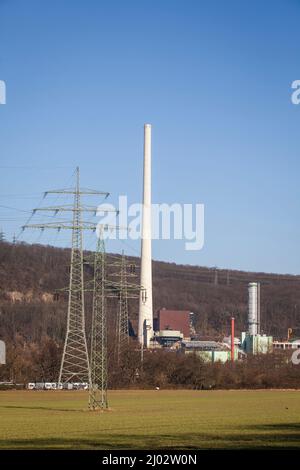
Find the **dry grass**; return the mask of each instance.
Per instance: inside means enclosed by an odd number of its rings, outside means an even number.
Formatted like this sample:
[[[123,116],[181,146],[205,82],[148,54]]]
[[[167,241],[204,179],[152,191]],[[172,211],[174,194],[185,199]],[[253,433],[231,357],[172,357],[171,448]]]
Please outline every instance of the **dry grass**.
[[[87,412],[87,393],[76,391],[72,392],[64,391],[53,392],[17,391],[0,392],[0,448],[38,449],[53,448],[76,449],[80,448],[99,449],[148,449],[253,448],[296,448],[300,446],[300,391],[186,391],[143,391],[110,391],[109,396],[111,410],[104,413]]]

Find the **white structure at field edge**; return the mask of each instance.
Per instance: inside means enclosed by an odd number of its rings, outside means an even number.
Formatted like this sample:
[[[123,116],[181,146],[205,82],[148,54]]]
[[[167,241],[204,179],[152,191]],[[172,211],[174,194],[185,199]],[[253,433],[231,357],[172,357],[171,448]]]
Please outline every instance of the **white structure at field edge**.
[[[141,276],[140,283],[143,289],[140,293],[139,312],[138,337],[140,344],[148,348],[153,335],[153,317],[152,294],[152,268],[151,225],[151,124],[144,124],[144,167],[143,190],[143,203],[142,226],[141,255]]]

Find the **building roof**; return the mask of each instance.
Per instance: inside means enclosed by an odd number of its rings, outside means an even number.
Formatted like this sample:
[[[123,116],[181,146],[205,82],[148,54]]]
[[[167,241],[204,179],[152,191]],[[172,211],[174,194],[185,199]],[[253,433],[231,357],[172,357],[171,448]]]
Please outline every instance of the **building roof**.
[[[228,350],[228,346],[227,344],[214,341],[183,341],[182,343],[183,347],[187,349],[191,349],[206,350],[206,351],[211,350],[217,350],[221,351],[224,350]]]
[[[184,338],[190,337],[190,310],[171,310],[163,308],[159,310],[157,315],[158,321],[158,330],[177,330],[183,333]]]
[[[180,331],[172,330],[160,330],[160,331],[156,333],[156,336],[167,338],[182,338],[183,336],[183,335]]]

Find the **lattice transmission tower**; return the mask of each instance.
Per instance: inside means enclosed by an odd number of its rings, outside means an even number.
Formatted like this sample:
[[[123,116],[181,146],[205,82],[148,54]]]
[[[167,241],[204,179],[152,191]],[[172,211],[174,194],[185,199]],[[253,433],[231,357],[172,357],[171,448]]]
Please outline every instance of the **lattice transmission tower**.
[[[91,376],[89,391],[89,408],[92,410],[104,410],[108,408],[108,343],[107,320],[107,299],[114,299],[118,301],[118,308],[117,323],[118,321],[117,337],[118,363],[125,346],[129,340],[128,329],[128,308],[127,301],[129,298],[134,299],[139,299],[140,286],[128,283],[127,279],[128,275],[133,275],[134,265],[127,263],[123,253],[121,261],[118,257],[109,255],[109,259],[114,258],[118,259],[112,263],[108,261],[108,256],[106,253],[103,232],[107,227],[103,227],[98,235],[98,240],[95,255],[93,261],[87,261],[88,264],[93,264],[94,268],[94,277],[92,289],[87,286],[86,291],[93,292],[92,334],[90,360]],[[113,281],[108,273],[108,267],[121,268],[119,272],[111,274],[119,276],[119,281]],[[113,230],[127,229],[125,227],[115,226],[109,226]],[[129,265],[130,273],[126,272]]]
[[[114,282],[110,280],[108,286],[110,287],[109,296],[117,298],[116,331],[116,341],[115,350],[117,358],[117,362],[120,363],[120,360],[129,343],[129,320],[128,299],[139,299],[140,291],[144,290],[140,285],[129,282],[129,278],[136,277],[136,265],[131,262],[128,262],[123,251],[122,253],[122,257],[110,264],[110,266],[118,269],[112,273],[112,276],[117,276],[119,280]]]
[[[126,347],[129,343],[129,330],[128,325],[129,321],[128,314],[128,300],[127,277],[127,272],[126,259],[123,251],[121,260],[120,281],[120,286],[118,304],[117,317],[116,328],[117,350],[117,358],[119,363],[121,355]]]
[[[91,372],[89,386],[89,406],[90,410],[104,410],[108,408],[108,398],[107,394],[108,386],[108,355],[107,308],[107,298],[116,298],[118,282],[112,285],[111,281],[107,278],[107,258],[104,239],[104,231],[123,230],[128,228],[115,225],[106,226],[99,226],[98,238],[96,249],[93,259],[87,258],[86,263],[93,266],[94,270],[94,279],[91,287],[91,282],[87,283],[85,290],[93,293],[92,324],[92,328],[90,358],[90,366]]]
[[[55,229],[59,231],[62,229],[68,229],[72,230],[72,243],[70,273],[69,287],[68,291],[69,295],[68,304],[67,327],[65,340],[59,375],[59,383],[64,383],[72,381],[86,382],[91,383],[91,375],[86,337],[85,326],[84,281],[83,276],[83,230],[96,230],[97,224],[90,222],[82,221],[82,213],[87,212],[97,213],[97,207],[88,206],[81,204],[81,195],[87,195],[94,196],[99,195],[108,197],[109,193],[90,189],[80,190],[79,169],[77,166],[76,173],[76,183],[75,188],[47,191],[44,195],[53,194],[74,195],[74,205],[69,205],[45,207],[34,209],[33,214],[37,211],[50,211],[55,214],[68,211],[73,212],[73,220],[65,222],[54,222],[42,224],[27,224],[22,228],[35,228],[43,230],[47,228]]]
[[[31,228],[44,230],[48,228],[58,230],[67,229],[72,230],[72,242],[68,305],[67,328],[59,376],[59,382],[64,383],[72,381],[89,382],[89,409],[104,409],[108,408],[107,391],[108,374],[107,367],[107,298],[118,299],[117,332],[118,358],[120,358],[124,345],[128,343],[128,299],[138,299],[141,291],[146,295],[144,288],[138,285],[128,283],[128,265],[130,269],[129,275],[134,275],[135,268],[127,263],[124,255],[113,266],[120,266],[119,278],[117,282],[107,278],[106,269],[106,257],[103,233],[107,230],[128,229],[124,227],[98,224],[81,219],[84,212],[97,214],[98,207],[83,205],[81,201],[81,195],[87,195],[94,196],[99,195],[108,197],[110,193],[89,189],[80,190],[79,177],[79,169],[76,168],[76,188],[47,191],[44,195],[53,194],[74,195],[74,203],[69,205],[42,207],[33,210],[33,214],[38,211],[50,211],[55,215],[62,212],[73,212],[73,219],[69,221],[58,221],[42,224],[25,224],[22,229]],[[94,265],[94,278],[91,290],[84,284],[83,273],[83,230],[90,230],[95,231],[99,229],[97,244],[93,261],[87,262]],[[92,330],[90,358],[88,354],[85,327],[85,316],[84,295],[86,291],[93,291]],[[101,212],[119,212],[113,209],[105,209],[101,208]]]
[[[92,325],[91,353],[90,358],[91,373],[89,391],[89,408],[93,410],[101,409],[103,410],[108,408],[107,390],[108,386],[107,353],[107,328],[106,305],[106,258],[104,241],[100,233],[97,243],[94,262],[94,275],[93,298]]]

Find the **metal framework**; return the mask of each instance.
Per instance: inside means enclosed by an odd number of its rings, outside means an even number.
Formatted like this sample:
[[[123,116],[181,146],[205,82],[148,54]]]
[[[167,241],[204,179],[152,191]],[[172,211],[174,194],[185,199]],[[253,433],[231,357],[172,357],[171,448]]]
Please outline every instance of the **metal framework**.
[[[117,270],[112,273],[112,276],[118,276],[118,282],[108,281],[108,293],[109,297],[116,297],[118,301],[117,309],[115,330],[116,334],[115,333],[116,340],[115,349],[118,365],[129,341],[129,325],[128,302],[129,299],[140,299],[140,292],[142,292],[144,299],[145,295],[145,290],[142,286],[128,282],[128,278],[136,277],[136,265],[131,262],[127,262],[126,257],[123,250],[121,260],[119,256],[116,261],[109,264],[113,268],[117,268]]]
[[[123,251],[121,260],[120,281],[120,287],[118,303],[117,317],[116,328],[117,350],[117,354],[118,364],[120,361],[120,357],[123,352],[125,347],[129,344],[128,317],[128,302],[127,279],[127,272],[126,259]]]
[[[109,193],[90,189],[81,190],[79,183],[79,168],[76,168],[76,185],[74,189],[67,189],[48,191],[44,194],[59,194],[74,195],[74,205],[54,206],[33,209],[33,214],[39,211],[50,211],[55,215],[61,212],[73,212],[73,221],[57,221],[44,224],[25,224],[22,229],[33,228],[43,230],[47,228],[56,230],[67,229],[72,230],[72,242],[68,305],[67,328],[59,376],[59,383],[74,381],[87,382],[89,386],[89,409],[94,410],[108,408],[107,391],[107,381],[108,377],[107,364],[107,327],[106,298],[118,298],[117,331],[118,362],[125,345],[128,341],[128,298],[138,298],[141,290],[144,299],[146,297],[145,289],[137,285],[127,283],[127,276],[134,273],[128,274],[125,255],[113,265],[120,267],[119,282],[108,280],[106,276],[106,258],[103,232],[107,230],[126,229],[126,227],[96,224],[92,222],[82,220],[82,212],[88,212],[97,213],[97,207],[82,205],[81,200],[81,195],[100,195],[108,197]],[[83,230],[95,230],[100,228],[94,259],[87,264],[94,264],[94,278],[91,290],[84,285],[83,274],[83,266],[85,262],[83,258]],[[90,358],[89,358],[86,338],[85,325],[84,292],[93,291],[92,330]],[[109,212],[105,209],[100,212]]]
[[[118,303],[116,319],[116,354],[118,365],[120,360],[129,343],[129,326],[128,303],[128,299],[138,299],[141,288],[137,285],[128,282],[128,277],[136,277],[135,273],[136,267],[133,263],[128,263],[123,250],[121,260],[116,261],[113,265],[119,268],[119,272],[114,274],[119,276],[118,289]]]
[[[113,295],[117,297],[117,309],[115,329],[115,337],[116,341],[115,346],[115,352],[117,359],[118,364],[120,363],[120,359],[121,355],[129,342],[129,330],[128,325],[129,321],[128,314],[128,283],[127,279],[128,275],[127,270],[127,264],[124,252],[122,253],[121,261],[119,258],[110,265],[114,268],[117,268],[117,272],[113,272],[111,276],[116,276],[119,278],[118,282],[114,282],[110,287],[115,289],[115,295]]]
[[[62,358],[59,376],[59,383],[64,382],[68,382],[74,379],[84,382],[89,382],[90,378],[90,372],[86,338],[85,329],[84,295],[83,272],[83,251],[81,221],[79,178],[79,169],[77,169],[77,182],[74,198],[72,244],[70,272],[69,294],[67,324],[67,329]]]
[[[38,211],[50,211],[55,214],[68,211],[73,212],[73,221],[55,222],[43,224],[27,224],[22,228],[35,228],[43,230],[47,228],[56,230],[67,229],[72,230],[72,243],[70,272],[68,310],[67,319],[67,327],[65,340],[59,375],[59,383],[64,383],[72,381],[86,382],[91,383],[91,376],[85,329],[84,281],[83,278],[83,230],[91,230],[95,231],[97,227],[96,223],[82,221],[82,212],[92,212],[96,214],[98,207],[85,206],[81,204],[81,195],[100,195],[108,197],[109,193],[101,191],[89,189],[81,190],[79,182],[79,169],[77,166],[76,171],[76,188],[46,191],[45,195],[52,194],[59,194],[74,195],[74,205],[54,206],[33,209],[33,214]]]
[[[95,254],[94,267],[93,307],[92,316],[92,332],[90,361],[91,373],[89,388],[89,409],[94,410],[100,409],[103,410],[108,408],[107,389],[107,381],[108,377],[107,364],[107,329],[106,306],[105,284],[106,280],[106,258],[104,241],[101,235],[98,240]]]
[[[127,282],[127,277],[135,274],[127,272],[128,265],[131,269],[134,265],[126,263],[126,259],[123,254],[120,262],[119,257],[105,254],[105,244],[103,238],[103,230],[101,229],[96,252],[94,258],[86,258],[85,262],[94,267],[94,277],[93,284],[88,282],[85,289],[86,292],[93,292],[92,332],[91,351],[90,357],[91,377],[89,391],[89,408],[92,410],[104,410],[108,408],[107,387],[108,389],[108,354],[107,347],[108,343],[107,332],[107,299],[118,300],[117,322],[117,343],[118,363],[126,345],[129,341],[128,330],[128,310],[127,299],[139,299],[140,286],[135,284],[131,284]],[[117,276],[123,280],[114,281],[107,275],[108,267],[118,268],[120,271],[111,273],[111,276]],[[115,229],[121,229],[123,228],[115,225]],[[111,258],[116,259],[116,261],[111,262]]]

